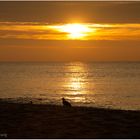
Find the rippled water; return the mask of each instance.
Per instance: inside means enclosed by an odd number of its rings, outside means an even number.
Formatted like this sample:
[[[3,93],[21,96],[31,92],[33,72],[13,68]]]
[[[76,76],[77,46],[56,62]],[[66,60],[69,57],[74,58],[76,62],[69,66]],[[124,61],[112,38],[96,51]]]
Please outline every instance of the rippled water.
[[[75,62],[58,63],[46,62],[29,62],[25,63],[21,62],[14,63],[2,62],[0,65],[0,98],[16,101],[25,101],[27,102],[31,100],[36,103],[44,103],[61,104],[61,98],[64,97],[70,101],[72,105],[93,106],[106,107],[126,109],[140,109],[140,63],[136,62],[95,62],[91,63]]]

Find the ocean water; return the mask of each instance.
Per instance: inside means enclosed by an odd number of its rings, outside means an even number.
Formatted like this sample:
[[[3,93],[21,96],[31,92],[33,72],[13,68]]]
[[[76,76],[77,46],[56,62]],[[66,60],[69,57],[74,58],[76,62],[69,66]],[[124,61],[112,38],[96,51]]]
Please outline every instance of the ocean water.
[[[9,100],[15,102],[28,102],[32,100],[34,103],[45,104],[61,104],[61,98],[64,97],[71,102],[73,106],[83,106],[102,107],[123,109],[140,110],[140,62],[90,62],[86,63],[82,62],[0,62],[0,98],[5,100]]]

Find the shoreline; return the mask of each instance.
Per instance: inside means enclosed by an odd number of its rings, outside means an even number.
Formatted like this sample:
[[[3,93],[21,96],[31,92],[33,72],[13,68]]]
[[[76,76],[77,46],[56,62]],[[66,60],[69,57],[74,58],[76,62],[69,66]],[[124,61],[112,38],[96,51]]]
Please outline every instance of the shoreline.
[[[109,109],[102,108],[86,107],[77,107],[75,106],[70,108],[66,108],[61,106],[56,105],[40,104],[31,104],[11,103],[0,101],[0,134],[7,134],[6,135],[7,138],[64,138],[109,138],[140,138],[140,111],[129,110]],[[2,135],[0,135],[1,139]]]

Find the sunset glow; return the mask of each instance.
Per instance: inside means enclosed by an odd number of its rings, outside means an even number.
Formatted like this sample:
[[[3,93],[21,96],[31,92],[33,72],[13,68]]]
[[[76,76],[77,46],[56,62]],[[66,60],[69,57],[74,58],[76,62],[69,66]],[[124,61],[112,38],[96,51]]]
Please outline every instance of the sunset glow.
[[[90,33],[92,29],[90,29],[87,25],[72,23],[74,24],[67,24],[59,26],[54,26],[54,28],[61,32],[67,33],[68,34],[68,38],[71,39],[85,39],[83,38],[89,34],[87,33]]]
[[[71,1],[65,2],[55,2],[39,1],[37,2],[28,2],[1,2],[0,7],[0,61],[79,61],[140,61],[140,54],[139,56],[140,48],[140,6],[140,2],[77,2]]]
[[[122,40],[126,39],[133,40],[139,40],[140,36],[140,24],[105,24],[85,23],[71,23],[51,24],[41,23],[25,22],[0,22],[0,38],[10,38],[25,39],[44,40]]]

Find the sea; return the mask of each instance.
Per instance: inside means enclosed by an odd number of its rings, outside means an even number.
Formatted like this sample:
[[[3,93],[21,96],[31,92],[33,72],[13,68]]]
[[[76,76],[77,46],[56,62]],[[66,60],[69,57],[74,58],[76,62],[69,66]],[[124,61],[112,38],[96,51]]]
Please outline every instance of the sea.
[[[35,104],[49,104],[62,105],[62,99],[63,97],[67,100],[74,106],[100,107],[107,108],[119,109],[132,110],[140,110],[140,62],[0,62],[0,100],[4,100],[12,102],[29,103],[32,101]]]

